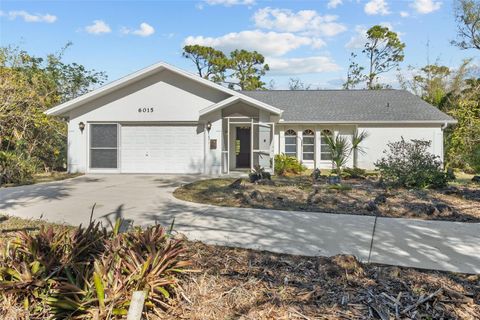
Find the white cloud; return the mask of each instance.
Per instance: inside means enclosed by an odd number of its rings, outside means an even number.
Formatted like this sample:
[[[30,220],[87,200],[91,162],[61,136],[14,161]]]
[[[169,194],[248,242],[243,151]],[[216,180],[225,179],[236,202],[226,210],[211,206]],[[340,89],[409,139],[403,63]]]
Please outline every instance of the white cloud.
[[[293,58],[277,58],[267,57],[266,60],[270,68],[269,75],[281,75],[304,74],[311,73],[330,72],[337,71],[341,69],[330,57],[322,56],[311,56],[313,57]]]
[[[363,48],[367,40],[367,33],[368,29],[366,26],[362,25],[358,25],[356,26],[355,27],[355,33],[346,44],[345,47],[348,49],[356,49]],[[394,32],[393,27],[389,22],[383,22],[378,25],[385,27]],[[395,31],[399,37],[400,38],[404,33],[396,31]]]
[[[366,33],[368,29],[368,28],[362,25],[357,25],[355,28],[355,35],[351,37],[349,41],[346,43],[345,47],[349,49],[354,49],[363,48],[367,39],[367,37]]]
[[[328,5],[327,3],[327,8],[336,8],[337,6],[342,4],[343,2],[343,0],[329,0]]]
[[[325,43],[321,39],[295,35],[294,33],[289,33],[265,32],[258,30],[235,32],[229,33],[219,37],[190,36],[185,39],[184,44],[189,45],[195,44],[209,46],[228,52],[237,49],[255,50],[266,56],[281,56],[289,52],[302,46],[310,46],[314,48],[324,47]]]
[[[85,27],[85,31],[88,33],[97,35],[111,32],[111,29],[109,25],[102,20],[94,20],[92,25],[89,25]]]
[[[369,15],[386,15],[390,14],[390,11],[387,2],[384,0],[371,0],[365,4],[364,9],[365,13]]]
[[[441,1],[427,0],[414,0],[414,1],[411,5],[411,7],[415,9],[417,13],[424,14],[428,14],[441,8],[442,3]]]
[[[152,26],[145,22],[142,22],[139,29],[133,30],[126,28],[122,28],[121,32],[125,34],[130,34],[137,35],[143,37],[147,37],[153,34],[154,34],[155,30]]]
[[[240,5],[246,5],[250,6],[255,4],[255,0],[204,0],[205,3],[209,5],[221,5],[229,7],[229,6]]]
[[[8,17],[13,20],[17,18],[17,17],[21,18],[26,22],[39,22],[52,23],[56,21],[57,17],[53,15],[49,14],[32,14],[22,10],[20,11],[9,11],[8,13]],[[6,14],[2,12],[2,15],[6,15]]]
[[[404,18],[409,16],[410,14],[408,12],[404,11],[400,11],[400,16]]]
[[[318,35],[327,36],[333,36],[347,30],[346,26],[338,22],[337,23],[338,16],[332,15],[320,15],[314,10],[302,10],[295,12],[288,9],[278,9],[267,7],[255,12],[253,18],[255,25],[259,28],[274,30],[285,32],[301,32]]]

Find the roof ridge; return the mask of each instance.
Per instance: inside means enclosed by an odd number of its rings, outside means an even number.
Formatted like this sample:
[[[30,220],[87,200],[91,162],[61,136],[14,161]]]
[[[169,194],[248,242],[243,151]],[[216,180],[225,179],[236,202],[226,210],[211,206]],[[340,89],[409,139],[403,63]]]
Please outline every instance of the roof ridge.
[[[371,90],[369,89],[303,89],[297,90],[283,89],[261,90],[238,90],[241,92],[291,92],[300,91],[304,92],[333,91],[340,91],[351,92],[349,91],[358,92],[369,92],[390,91],[407,91],[403,89],[398,89],[388,88],[386,89]]]

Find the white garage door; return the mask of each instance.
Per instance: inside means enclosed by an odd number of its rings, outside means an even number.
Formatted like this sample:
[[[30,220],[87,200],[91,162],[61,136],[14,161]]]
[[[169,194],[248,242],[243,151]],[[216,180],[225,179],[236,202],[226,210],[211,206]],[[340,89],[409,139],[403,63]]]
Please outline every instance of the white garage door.
[[[197,126],[189,126],[145,125],[140,126],[136,125],[122,125],[121,134],[121,171],[127,173],[199,173],[203,171],[204,153],[204,136],[203,132],[197,133]]]

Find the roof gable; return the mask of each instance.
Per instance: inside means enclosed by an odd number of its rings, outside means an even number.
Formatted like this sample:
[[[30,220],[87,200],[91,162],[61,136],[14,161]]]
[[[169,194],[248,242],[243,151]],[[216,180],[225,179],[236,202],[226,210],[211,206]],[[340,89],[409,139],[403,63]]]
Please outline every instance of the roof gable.
[[[282,111],[263,102],[257,101],[253,98],[246,96],[239,92],[228,88],[203,78],[170,65],[164,62],[160,62],[153,65],[133,73],[114,81],[88,93],[54,107],[46,111],[45,114],[50,115],[64,115],[74,109],[82,106],[94,100],[114,92],[139,81],[163,71],[167,70],[186,78],[229,95],[231,97],[240,97],[253,103],[255,102],[262,106],[269,108],[274,112],[280,112]]]

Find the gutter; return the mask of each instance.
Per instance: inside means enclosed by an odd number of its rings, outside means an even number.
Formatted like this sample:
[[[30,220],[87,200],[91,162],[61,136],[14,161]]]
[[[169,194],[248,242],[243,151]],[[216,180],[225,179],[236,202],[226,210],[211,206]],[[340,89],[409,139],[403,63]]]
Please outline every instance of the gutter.
[[[408,120],[404,121],[398,120],[391,120],[379,121],[381,120],[373,121],[290,121],[280,120],[278,124],[441,124],[442,128],[448,126],[448,124],[455,124],[458,122],[455,120]]]

